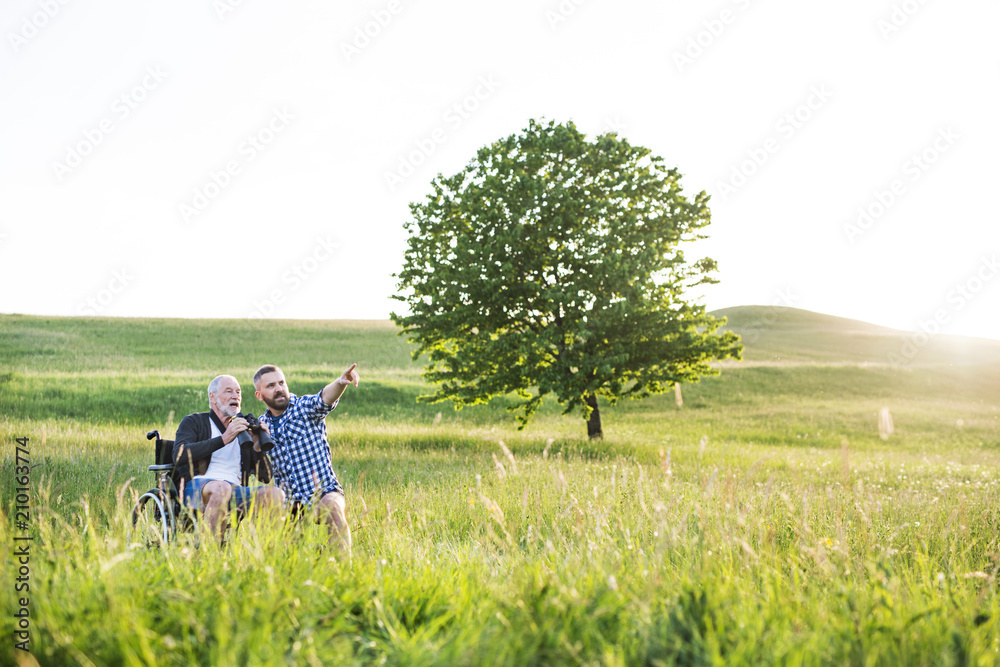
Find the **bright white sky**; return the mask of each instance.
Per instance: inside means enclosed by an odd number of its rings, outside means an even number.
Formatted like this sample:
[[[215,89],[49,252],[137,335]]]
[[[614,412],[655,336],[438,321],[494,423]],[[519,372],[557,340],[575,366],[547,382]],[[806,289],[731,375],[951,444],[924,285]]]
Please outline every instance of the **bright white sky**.
[[[0,258],[6,278],[0,313],[193,317],[384,318],[399,304],[388,299],[402,258],[408,203],[423,197],[435,172],[454,173],[482,146],[525,127],[530,117],[573,121],[588,135],[614,129],[680,168],[687,192],[713,192],[711,239],[686,250],[691,259],[708,254],[719,262],[721,283],[703,293],[707,307],[778,303],[911,330],[938,315],[942,332],[1000,338],[1000,232],[995,205],[1000,122],[997,1],[862,0],[816,3],[787,0],[650,1],[634,0],[514,0],[486,3],[452,0],[376,0],[364,2],[209,0],[152,3],[133,0],[5,0],[0,11]],[[858,224],[859,207],[872,215]]]

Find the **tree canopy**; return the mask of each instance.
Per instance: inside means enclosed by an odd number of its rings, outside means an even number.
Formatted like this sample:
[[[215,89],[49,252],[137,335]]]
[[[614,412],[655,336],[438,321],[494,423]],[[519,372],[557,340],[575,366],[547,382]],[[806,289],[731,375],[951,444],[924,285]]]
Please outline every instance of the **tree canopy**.
[[[395,299],[405,302],[410,314],[392,313],[391,318],[418,345],[413,358],[427,354],[426,378],[439,386],[429,401],[453,400],[458,408],[512,393],[518,397],[511,407],[523,429],[545,397],[552,394],[568,413],[580,406],[591,436],[601,435],[597,396],[613,403],[623,397],[640,398],[719,372],[709,364],[716,359],[739,358],[743,348],[736,333],[715,331],[726,321],[707,314],[703,306],[686,299],[687,289],[714,281],[715,261],[707,258],[687,263],[679,244],[697,239],[711,220],[705,191],[689,199],[682,195],[678,170],[666,168],[662,159],[610,132],[590,141],[572,124],[530,122],[527,128],[479,150],[468,166],[453,176],[435,176],[425,200],[410,204],[412,219],[403,225],[410,235]]]

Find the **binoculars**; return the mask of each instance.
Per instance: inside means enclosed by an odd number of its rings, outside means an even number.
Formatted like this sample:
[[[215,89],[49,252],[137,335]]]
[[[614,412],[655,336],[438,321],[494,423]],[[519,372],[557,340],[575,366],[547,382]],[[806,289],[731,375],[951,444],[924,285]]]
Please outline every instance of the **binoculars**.
[[[256,434],[258,438],[260,450],[264,452],[270,451],[274,445],[273,441],[267,432],[260,427],[258,418],[251,413],[247,414],[240,413],[235,416],[245,419],[248,423],[249,427],[247,431],[240,432],[237,437],[237,441],[241,446],[248,445],[252,446],[253,440],[251,433]]]

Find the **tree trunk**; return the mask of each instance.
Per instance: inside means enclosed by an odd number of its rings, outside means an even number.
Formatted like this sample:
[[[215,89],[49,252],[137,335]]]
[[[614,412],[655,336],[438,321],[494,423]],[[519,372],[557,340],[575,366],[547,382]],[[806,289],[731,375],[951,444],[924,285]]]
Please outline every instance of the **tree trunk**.
[[[587,405],[593,408],[587,423],[588,436],[592,439],[602,439],[603,435],[602,433],[601,422],[596,394],[590,393],[586,398]]]

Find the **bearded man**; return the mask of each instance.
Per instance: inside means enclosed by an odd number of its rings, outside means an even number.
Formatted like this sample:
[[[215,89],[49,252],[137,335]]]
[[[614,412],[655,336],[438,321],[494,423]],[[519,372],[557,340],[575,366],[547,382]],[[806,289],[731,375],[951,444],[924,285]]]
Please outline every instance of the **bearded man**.
[[[349,386],[357,387],[360,379],[354,364],[338,378],[327,385],[317,394],[298,396],[290,392],[283,373],[279,367],[270,364],[260,367],[253,379],[256,397],[269,408],[260,419],[261,426],[269,431],[275,447],[268,454],[274,473],[275,483],[283,489],[295,512],[302,508],[310,508],[317,520],[326,524],[329,531],[329,543],[350,555],[351,535],[346,516],[346,500],[344,491],[333,470],[325,420]]]

